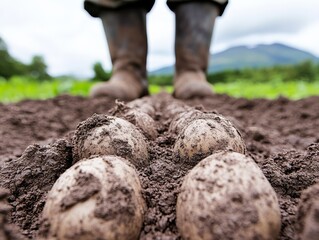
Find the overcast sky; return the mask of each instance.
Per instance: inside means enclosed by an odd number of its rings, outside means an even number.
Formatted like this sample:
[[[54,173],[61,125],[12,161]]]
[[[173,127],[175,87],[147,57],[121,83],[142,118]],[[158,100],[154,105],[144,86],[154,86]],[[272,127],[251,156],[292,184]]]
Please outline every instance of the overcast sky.
[[[91,18],[83,9],[83,0],[0,0],[0,36],[7,42],[10,52],[17,58],[26,62],[30,61],[31,57],[36,54],[43,55],[49,67],[49,72],[54,75],[69,74],[85,77],[92,75],[92,66],[94,62],[101,61],[106,69],[112,69],[102,27],[99,19]],[[223,17],[219,18],[216,25],[211,52],[220,51],[232,46],[245,44],[250,46],[262,43],[270,43],[279,42],[311,52],[319,57],[319,16],[318,12],[319,6],[319,0],[230,0],[230,4]],[[167,7],[164,0],[158,0],[148,17],[149,56],[147,69],[152,70],[174,63],[174,16]]]

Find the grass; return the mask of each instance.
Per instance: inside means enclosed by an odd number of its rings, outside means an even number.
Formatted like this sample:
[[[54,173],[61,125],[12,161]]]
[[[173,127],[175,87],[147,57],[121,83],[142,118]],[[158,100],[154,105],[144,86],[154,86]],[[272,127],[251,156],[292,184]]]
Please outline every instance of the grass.
[[[67,93],[73,95],[87,96],[90,88],[95,83],[90,81],[79,81],[72,79],[55,79],[48,81],[39,82],[26,77],[12,77],[9,81],[0,78],[0,102],[8,103],[11,102],[16,102],[25,99],[45,99],[54,97],[58,95]],[[298,99],[314,95],[319,95],[319,81],[311,82],[299,81],[283,82],[279,80],[273,80],[266,83],[252,83],[251,81],[239,80],[231,83],[218,83],[214,85],[214,91],[217,93],[224,93],[234,97],[257,98],[266,98],[273,99],[279,96],[285,96],[291,99]],[[173,90],[172,86],[163,87],[151,84],[150,89],[151,94],[155,94],[163,90],[171,93]]]
[[[249,99],[258,98],[263,98],[274,99],[280,96],[284,96],[290,99],[295,100],[311,96],[319,95],[319,81],[313,82],[298,81],[286,82],[279,82],[273,81],[266,83],[255,83],[240,81],[236,82],[220,84],[220,83],[215,84],[214,87],[215,92],[220,93],[224,93],[230,95],[234,97],[244,97]]]

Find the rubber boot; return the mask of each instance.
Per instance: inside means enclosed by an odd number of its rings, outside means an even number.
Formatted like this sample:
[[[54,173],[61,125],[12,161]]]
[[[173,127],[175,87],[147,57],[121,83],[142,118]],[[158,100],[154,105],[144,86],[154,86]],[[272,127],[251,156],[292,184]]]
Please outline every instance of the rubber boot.
[[[116,99],[130,101],[148,94],[146,75],[147,42],[146,27],[146,10],[138,8],[125,8],[127,9],[108,10],[100,14],[106,35],[109,49],[113,66],[112,76],[109,81],[97,84],[91,88],[90,96],[94,97],[99,96],[107,96]]]
[[[176,18],[176,25],[175,48],[176,62],[175,69],[174,84],[175,90],[173,94],[175,98],[184,99],[188,99],[198,97],[205,97],[213,94],[211,86],[207,81],[206,75],[208,63],[210,46],[215,20],[218,15],[220,10],[218,6],[211,2],[203,2],[199,1],[195,2],[182,3],[176,6],[174,10]]]

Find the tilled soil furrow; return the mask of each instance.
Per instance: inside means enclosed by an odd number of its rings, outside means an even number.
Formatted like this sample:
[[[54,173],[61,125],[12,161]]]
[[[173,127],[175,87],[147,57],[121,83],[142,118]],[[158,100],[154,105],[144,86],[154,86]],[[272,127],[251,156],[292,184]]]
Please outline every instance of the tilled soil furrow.
[[[140,239],[161,239],[166,240],[181,239],[176,224],[176,202],[184,178],[194,166],[190,159],[187,165],[180,161],[174,147],[177,137],[176,128],[170,128],[170,123],[178,113],[196,108],[199,112],[208,111],[221,114],[229,119],[240,131],[246,145],[247,153],[258,165],[276,192],[279,202],[282,222],[280,239],[297,239],[297,234],[311,234],[313,228],[312,215],[307,216],[307,209],[298,206],[301,198],[310,206],[309,214],[316,211],[316,201],[309,200],[309,194],[302,192],[319,181],[319,108],[319,97],[312,97],[296,101],[280,98],[276,100],[257,100],[237,99],[224,95],[217,95],[209,98],[189,100],[183,103],[174,99],[167,94],[163,93],[131,102],[127,106],[138,109],[141,114],[127,110],[126,105],[105,98],[89,99],[78,97],[64,96],[42,101],[24,101],[16,104],[0,105],[0,186],[10,190],[10,195],[1,189],[0,235],[5,234],[6,239],[21,239],[20,234],[14,234],[18,228],[25,237],[31,239],[35,237],[42,222],[40,216],[46,200],[47,194],[61,174],[75,162],[73,135],[79,122],[84,121],[95,113],[118,116],[134,124],[146,137],[149,157],[147,166],[138,166],[137,170],[142,186],[142,194],[147,206]],[[152,118],[138,125],[139,119],[146,119],[144,113]],[[312,228],[306,229],[300,220],[307,221]],[[157,131],[150,131],[150,124]],[[6,197],[8,204],[4,203]],[[108,112],[114,106],[112,111]]]

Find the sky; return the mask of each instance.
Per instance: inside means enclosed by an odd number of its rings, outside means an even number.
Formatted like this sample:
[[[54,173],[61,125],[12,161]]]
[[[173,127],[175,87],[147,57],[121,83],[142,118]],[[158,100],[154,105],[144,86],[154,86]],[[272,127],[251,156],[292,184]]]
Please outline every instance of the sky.
[[[102,26],[100,20],[89,16],[83,8],[83,0],[0,0],[0,35],[6,42],[12,55],[21,61],[30,62],[33,55],[42,55],[48,65],[49,73],[53,75],[72,75],[85,78],[92,75],[92,65],[96,62],[101,62],[108,71],[112,67]],[[319,28],[319,0],[231,0],[223,16],[218,19],[214,31],[211,52],[218,52],[233,46],[242,45],[252,46],[260,44],[282,43],[308,51],[319,57],[319,46],[318,42]],[[174,37],[175,23],[174,14],[168,9],[164,0],[157,0],[156,4],[147,17],[147,27],[149,47],[148,70],[151,71],[174,63]]]

